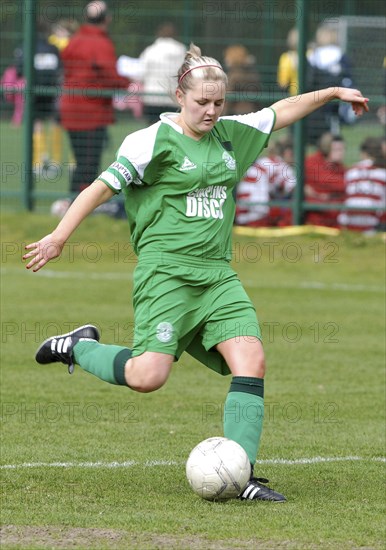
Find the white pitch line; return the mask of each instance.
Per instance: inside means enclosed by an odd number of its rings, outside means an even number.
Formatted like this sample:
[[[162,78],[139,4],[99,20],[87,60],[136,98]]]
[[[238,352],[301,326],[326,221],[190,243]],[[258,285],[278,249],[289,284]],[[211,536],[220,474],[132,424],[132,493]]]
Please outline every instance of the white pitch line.
[[[136,466],[152,467],[161,466],[181,466],[186,463],[169,460],[156,460],[141,462],[129,460],[130,461],[118,462],[53,462],[49,463],[43,462],[34,462],[15,464],[8,464],[0,465],[1,470],[27,469],[30,468],[104,468],[108,469],[121,468],[126,468]],[[386,463],[386,457],[361,457],[357,456],[335,457],[322,457],[317,457],[293,459],[284,459],[280,458],[261,460],[257,460],[256,464],[271,465],[307,465],[336,462],[368,461],[373,462],[379,462]]]
[[[325,283],[317,281],[306,281],[291,285],[268,284],[258,280],[246,279],[241,280],[245,286],[253,288],[268,289],[303,290],[329,291],[346,292],[360,292],[383,293],[386,289],[381,285],[371,285],[340,283]],[[33,275],[36,277],[59,279],[73,279],[84,280],[85,277],[88,280],[122,280],[131,281],[134,275],[130,272],[99,272],[77,271],[59,271],[47,269],[43,270]],[[28,275],[29,273],[25,270],[10,268],[2,268],[0,273],[3,275]]]
[[[12,469],[35,468],[50,468],[54,467],[59,468],[124,468],[135,466],[143,466],[147,467],[162,466],[177,466],[181,464],[175,461],[167,461],[157,460],[140,462],[130,460],[132,461],[116,462],[51,462],[53,463],[38,462],[0,465],[0,469]]]

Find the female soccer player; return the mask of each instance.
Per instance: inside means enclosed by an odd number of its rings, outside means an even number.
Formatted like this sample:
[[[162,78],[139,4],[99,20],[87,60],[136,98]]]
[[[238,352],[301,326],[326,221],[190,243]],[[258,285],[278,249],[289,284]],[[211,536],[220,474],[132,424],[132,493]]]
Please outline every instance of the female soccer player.
[[[286,497],[264,485],[268,481],[253,477],[253,466],[256,460],[262,428],[265,363],[260,331],[254,307],[229,263],[231,259],[231,237],[235,208],[232,190],[268,142],[271,133],[293,123],[334,99],[350,102],[357,116],[368,110],[367,101],[357,89],[331,88],[282,100],[258,112],[239,116],[220,117],[224,107],[227,79],[219,61],[202,55],[199,48],[192,44],[178,73],[176,96],[181,112],[161,115],[159,122],[127,136],[119,149],[116,160],[87,188],[78,196],[54,231],[40,240],[26,246],[27,269],[39,270],[50,260],[59,256],[66,242],[85,217],[116,193],[123,193],[134,249],[138,257],[134,280],[135,333],[132,350],[115,345],[100,345],[98,329],[89,324],[69,333],[48,338],[37,350],[36,359],[39,364],[63,362],[73,371],[74,363],[106,382],[123,385],[140,392],[151,392],[161,387],[168,378],[174,361],[185,351],[221,375],[233,374],[224,409],[224,436],[236,441],[247,451],[252,467],[251,480],[239,498],[284,502]],[[242,413],[244,407],[256,407],[255,421]]]

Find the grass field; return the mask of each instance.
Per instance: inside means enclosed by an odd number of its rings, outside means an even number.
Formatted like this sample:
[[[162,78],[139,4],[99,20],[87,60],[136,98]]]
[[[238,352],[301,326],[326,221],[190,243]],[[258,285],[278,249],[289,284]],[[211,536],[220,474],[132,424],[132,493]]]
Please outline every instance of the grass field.
[[[86,220],[65,249],[62,258],[35,275],[26,271],[21,262],[23,243],[37,239],[52,228],[54,221],[49,216],[4,214],[2,218],[2,315],[1,400],[2,424],[1,465],[1,518],[2,548],[197,549],[384,549],[385,411],[384,374],[385,315],[384,296],[385,259],[383,238],[348,234],[338,236],[234,237],[234,265],[256,306],[263,331],[268,364],[266,383],[266,420],[256,474],[269,478],[273,487],[288,496],[285,505],[256,502],[209,503],[192,494],[185,478],[184,464],[192,447],[206,437],[222,434],[222,407],[229,385],[229,378],[221,378],[184,354],[164,388],[146,396],[103,383],[77,367],[70,377],[65,366],[37,366],[33,359],[37,345],[48,336],[90,321],[100,327],[103,343],[130,344],[133,328],[131,300],[132,274],[135,262],[128,243],[127,223],[97,215]]]

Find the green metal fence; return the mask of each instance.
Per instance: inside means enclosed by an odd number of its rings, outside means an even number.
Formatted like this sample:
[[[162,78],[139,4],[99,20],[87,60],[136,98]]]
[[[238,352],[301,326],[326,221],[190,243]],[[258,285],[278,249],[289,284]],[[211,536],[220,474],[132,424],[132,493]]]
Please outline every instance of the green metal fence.
[[[277,86],[276,77],[278,58],[285,49],[288,31],[295,26],[299,33],[299,92],[304,91],[307,75],[305,56],[308,44],[320,24],[327,21],[336,23],[343,44],[353,61],[354,83],[371,98],[372,113],[352,127],[343,130],[350,146],[351,161],[355,160],[360,140],[369,135],[381,135],[383,130],[375,114],[377,108],[385,102],[384,76],[382,65],[385,47],[386,16],[384,3],[377,0],[368,0],[365,6],[360,0],[310,1],[305,0],[287,1],[270,1],[226,0],[219,2],[196,0],[145,0],[141,3],[117,0],[108,2],[113,19],[109,32],[115,44],[117,55],[138,56],[143,49],[153,41],[156,27],[161,20],[173,20],[180,32],[180,38],[187,46],[192,40],[201,47],[204,53],[222,60],[225,46],[241,42],[254,54],[262,82],[259,99],[262,106],[267,106],[284,96]],[[37,21],[42,19],[51,24],[62,18],[81,20],[85,4],[79,1],[21,0],[17,2],[3,1],[0,5],[0,29],[2,41],[1,75],[12,62],[14,49],[21,43],[24,51],[25,100],[23,122],[19,128],[10,127],[11,107],[5,99],[4,92],[11,92],[9,87],[2,85],[1,117],[0,121],[2,178],[0,190],[3,208],[10,209],[44,210],[53,199],[66,195],[70,170],[62,170],[59,176],[43,182],[33,171],[33,110],[36,87],[34,83],[34,49]],[[110,140],[104,158],[108,162],[127,132],[145,125],[146,120],[134,119],[129,112],[117,112],[117,123],[110,133]],[[297,169],[298,179],[292,206],[294,224],[302,223],[303,213],[312,206],[303,199],[303,169]],[[302,168],[307,147],[303,120],[294,126],[295,165]],[[64,135],[64,145],[67,167],[71,164],[68,144]],[[58,94],[58,88],[46,87],[40,94]],[[312,208],[329,208],[329,206],[313,204]],[[105,94],[112,95],[117,91],[111,90]]]

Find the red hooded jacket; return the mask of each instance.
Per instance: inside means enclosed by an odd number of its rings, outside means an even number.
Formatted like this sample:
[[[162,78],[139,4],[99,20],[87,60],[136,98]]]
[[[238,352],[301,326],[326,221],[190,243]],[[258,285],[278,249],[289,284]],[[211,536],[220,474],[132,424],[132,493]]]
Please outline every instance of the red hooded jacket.
[[[114,122],[114,114],[112,104],[112,98],[97,92],[107,89],[128,88],[129,80],[118,75],[116,68],[116,57],[114,45],[105,30],[93,25],[86,24],[81,26],[61,53],[64,70],[63,90],[60,102],[60,114],[62,126],[68,130],[92,130],[99,127],[106,126]]]

